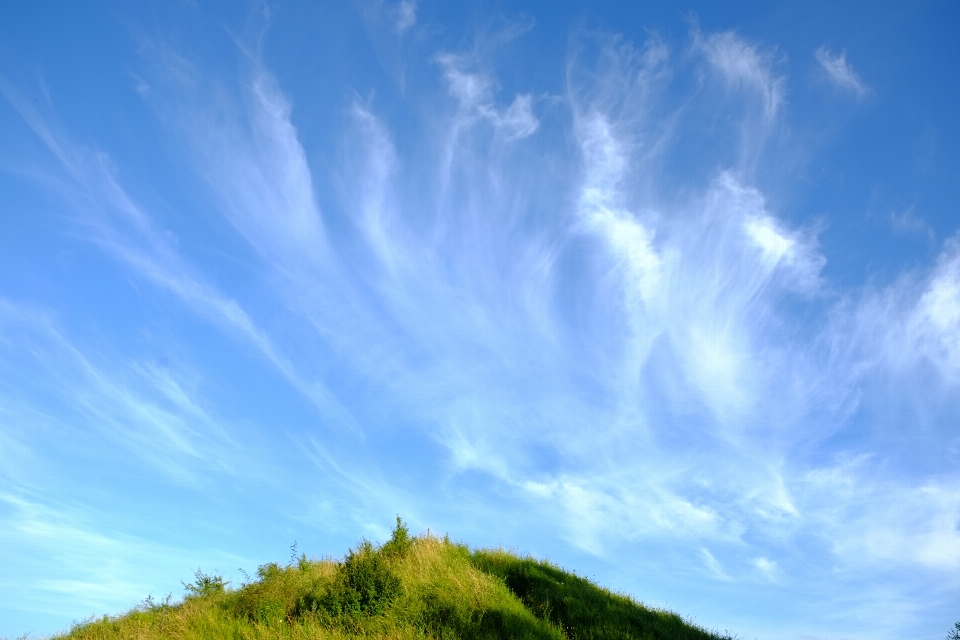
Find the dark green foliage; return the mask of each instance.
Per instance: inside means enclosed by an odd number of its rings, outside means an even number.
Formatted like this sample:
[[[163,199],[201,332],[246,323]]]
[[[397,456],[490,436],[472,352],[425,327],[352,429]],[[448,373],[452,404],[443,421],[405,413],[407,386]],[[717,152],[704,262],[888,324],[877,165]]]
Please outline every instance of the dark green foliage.
[[[520,611],[510,609],[506,607],[493,607],[486,609],[471,608],[468,604],[435,592],[425,596],[425,613],[421,627],[433,638],[468,638],[472,640],[499,640],[503,639],[546,640],[564,640],[565,636],[550,623]]]
[[[960,621],[955,623],[954,627],[948,634],[946,640],[960,640]]]
[[[400,594],[400,579],[390,571],[382,550],[375,549],[370,542],[363,541],[355,551],[351,551],[343,564],[339,566],[332,588],[320,597],[315,599],[318,605],[333,615],[364,615],[373,616],[381,613]],[[304,602],[305,607],[315,609],[309,595]]]
[[[498,551],[477,551],[471,556],[476,567],[502,579],[508,588],[539,618],[547,620],[561,629],[570,640],[668,639],[687,640],[710,640],[716,636],[689,624],[675,614],[646,608],[627,597],[609,592],[580,577],[567,573],[547,563]]]
[[[396,526],[389,541],[383,545],[382,551],[389,555],[394,555],[403,558],[411,547],[413,543],[413,539],[409,536],[409,529],[399,516],[396,517]]]
[[[379,549],[365,539],[355,550],[351,550],[344,562],[337,567],[333,582],[327,589],[313,591],[300,597],[294,612],[296,616],[326,614],[332,616],[374,616],[382,613],[401,592],[401,581],[389,568],[389,558],[403,558],[414,543],[406,526],[398,515],[391,539]],[[309,565],[303,555],[298,568],[305,570]]]

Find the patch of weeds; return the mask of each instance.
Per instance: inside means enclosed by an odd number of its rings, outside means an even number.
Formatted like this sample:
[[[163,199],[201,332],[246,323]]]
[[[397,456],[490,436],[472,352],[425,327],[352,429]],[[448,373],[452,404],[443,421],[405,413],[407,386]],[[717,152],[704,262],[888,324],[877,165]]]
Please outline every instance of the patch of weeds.
[[[250,621],[269,624],[285,618],[289,604],[297,598],[289,593],[294,585],[290,585],[286,570],[276,563],[268,563],[259,566],[256,573],[259,580],[243,585],[242,589],[231,594],[224,602],[224,606],[235,614]]]
[[[253,617],[258,622],[269,625],[275,624],[284,620],[286,616],[286,611],[283,603],[275,600],[263,600],[256,603]]]
[[[296,566],[301,572],[306,571],[310,568],[311,564],[304,551],[299,557],[297,555],[298,545],[296,541],[294,541],[290,548],[291,550],[290,562],[288,566],[292,567]]]
[[[257,573],[258,577],[263,581],[268,581],[278,579],[283,573],[283,569],[278,563],[266,563],[266,564],[258,566]]]
[[[195,574],[196,583],[187,583],[181,582],[187,592],[187,598],[205,597],[223,593],[228,582],[224,582],[223,578],[218,575],[206,575],[199,568]]]
[[[148,595],[140,604],[137,609],[143,612],[149,612],[164,611],[171,608],[172,593],[168,593],[166,597],[160,602],[154,600],[152,594]]]

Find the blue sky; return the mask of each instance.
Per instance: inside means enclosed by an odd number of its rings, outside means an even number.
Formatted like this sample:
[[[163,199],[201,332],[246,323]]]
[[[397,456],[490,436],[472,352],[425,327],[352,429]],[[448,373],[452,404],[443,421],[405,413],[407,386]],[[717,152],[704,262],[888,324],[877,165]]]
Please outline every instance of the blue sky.
[[[960,614],[960,53],[954,3],[456,3],[373,0],[350,3],[150,3],[3,3],[0,22],[0,637],[51,634],[91,615],[123,612],[148,596],[177,598],[197,567],[239,583],[261,563],[286,560],[291,544],[313,556],[341,555],[362,537],[383,541],[398,513],[417,531],[445,532],[473,546],[505,546],[546,558],[615,589],[747,639],[942,638]]]

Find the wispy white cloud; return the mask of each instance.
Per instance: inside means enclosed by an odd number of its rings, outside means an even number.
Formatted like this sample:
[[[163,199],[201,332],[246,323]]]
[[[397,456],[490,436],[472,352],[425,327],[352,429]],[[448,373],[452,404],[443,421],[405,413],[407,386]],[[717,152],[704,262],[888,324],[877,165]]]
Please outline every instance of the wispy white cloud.
[[[37,571],[31,575],[29,563],[23,562],[27,556],[5,558],[5,565],[11,573],[5,575],[6,579],[17,577],[24,581],[18,585],[24,600],[22,604],[51,615],[80,618],[90,615],[91,611],[125,610],[137,602],[135,594],[151,589],[134,575],[133,567],[126,567],[126,571],[117,571],[121,544],[116,540],[93,531],[86,530],[66,521],[63,515],[34,502],[7,493],[0,496],[5,508],[4,526],[5,550],[17,549],[26,553],[23,542],[29,540],[30,551],[54,555],[62,563],[59,577],[48,576],[42,571]],[[66,611],[61,608],[63,599],[70,603]]]
[[[932,243],[937,239],[933,229],[928,222],[918,215],[915,211],[915,206],[912,205],[900,211],[892,210],[889,213],[889,221],[894,231],[909,236],[922,236]]]
[[[940,388],[953,388],[960,382],[960,265],[960,241],[955,237],[945,243],[933,269],[927,274],[905,274],[885,288],[868,292],[856,303],[851,302],[837,318],[834,334],[844,331],[852,337],[843,351],[858,376],[876,375],[911,386],[919,382],[918,373],[931,366],[936,375],[922,384],[934,383]]]
[[[218,211],[264,260],[280,270],[296,269],[316,273],[327,254],[326,234],[314,191],[312,176],[291,118],[291,105],[272,75],[253,59],[240,95],[233,94],[209,78],[206,71],[161,43],[145,42],[141,46],[154,90],[144,97],[188,149],[193,167],[208,184],[218,206]]]
[[[0,325],[7,336],[18,336],[17,341],[0,341],[0,371],[4,371],[5,384],[0,385],[0,397],[6,410],[1,418],[5,431],[26,446],[34,446],[36,436],[56,440],[65,436],[73,440],[82,439],[81,434],[99,438],[152,466],[157,471],[191,484],[208,470],[239,474],[238,463],[244,456],[223,426],[201,404],[182,374],[150,364],[96,363],[62,335],[46,315],[0,300]],[[60,406],[57,418],[42,416],[49,406]],[[40,379],[54,389],[36,387]],[[46,433],[52,428],[61,434]]]
[[[136,606],[149,594],[161,602],[169,592],[179,601],[181,572],[202,562],[208,572],[215,569],[207,563],[220,564],[224,570],[244,563],[241,558],[215,549],[185,550],[130,535],[90,521],[91,514],[71,504],[38,500],[37,496],[23,495],[7,490],[0,494],[0,539],[5,570],[0,580],[0,588],[8,592],[16,590],[19,605],[25,609],[42,614],[64,626],[97,614],[116,614]],[[51,571],[47,562],[53,563],[55,570]]]
[[[494,101],[495,84],[489,76],[481,72],[468,70],[467,60],[463,57],[451,54],[442,54],[436,59],[443,69],[450,95],[458,101],[461,113],[465,124],[475,120],[482,120],[490,123],[498,134],[506,141],[518,140],[532,135],[539,126],[539,121],[532,111],[532,97],[528,94],[518,94],[510,105],[504,108],[497,108]]]
[[[955,384],[960,383],[960,238],[949,240],[915,308],[908,321],[909,332],[921,349],[921,353],[937,366],[946,379]]]
[[[221,211],[241,235],[275,268],[303,270],[315,274],[328,249],[323,224],[313,189],[311,173],[290,117],[291,106],[280,90],[273,76],[261,69],[254,69],[246,97],[246,122],[219,121],[206,117],[190,124],[191,140],[202,160],[198,165],[219,199]],[[244,134],[244,127],[249,127],[249,134]]]
[[[736,88],[745,87],[755,90],[762,96],[766,117],[776,116],[784,100],[785,80],[774,72],[774,52],[764,51],[758,46],[747,41],[732,31],[719,33],[704,35],[694,31],[694,44],[704,55],[707,61],[720,73],[729,86]]]
[[[361,229],[367,244],[377,258],[378,266],[390,273],[398,269],[408,269],[410,256],[403,253],[406,242],[397,242],[397,237],[406,233],[397,207],[394,183],[397,177],[399,160],[388,130],[368,108],[355,102],[350,112],[352,123],[355,129],[349,134],[349,142],[345,143],[342,164],[347,167],[352,176],[341,176],[341,199],[357,227]],[[357,184],[358,174],[362,182]]]
[[[724,572],[720,563],[710,551],[706,547],[701,547],[700,552],[704,564],[711,573],[718,579],[725,581],[729,581],[732,579]]]
[[[90,152],[55,134],[41,117],[14,89],[3,84],[0,88],[26,122],[59,161],[73,182],[59,185],[63,197],[72,204],[88,238],[136,270],[144,278],[177,296],[186,306],[250,343],[296,388],[337,425],[356,430],[352,417],[318,380],[305,378],[235,299],[228,298],[210,284],[178,254],[168,232],[158,230],[148,213],[128,195],[116,178],[116,170],[107,154]],[[282,96],[271,92],[273,81],[267,75],[253,85],[252,92],[259,102],[254,112],[265,161],[260,167],[241,149],[219,147],[224,156],[209,166],[212,174],[235,182],[236,190],[223,183],[226,215],[258,250],[267,253],[278,269],[316,273],[318,247],[324,246],[323,236],[302,151],[284,114],[289,110]],[[164,69],[174,68],[173,76],[180,82],[196,82],[195,72],[188,63],[164,49]],[[237,189],[252,189],[259,182],[266,187],[251,200],[239,201]],[[283,175],[283,180],[266,179],[264,171]],[[237,162],[232,171],[223,172],[225,162]],[[197,131],[213,136],[206,122]],[[253,210],[264,215],[250,215]]]
[[[625,310],[633,319],[634,360],[630,366],[636,371],[643,368],[649,351],[661,335],[669,336],[692,381],[703,390],[703,399],[719,414],[744,420],[746,407],[756,401],[758,390],[753,388],[760,372],[750,371],[760,362],[750,354],[752,337],[764,334],[765,324],[774,320],[776,301],[789,292],[809,295],[819,290],[819,273],[825,261],[818,251],[815,237],[807,230],[790,230],[767,211],[763,197],[758,190],[743,186],[734,174],[726,171],[717,177],[691,212],[665,217],[652,212],[633,213],[622,206],[632,198],[626,187],[633,161],[626,146],[614,135],[615,127],[601,114],[594,113],[578,123],[585,168],[580,202],[583,215],[610,245],[618,269],[622,269]],[[754,366],[744,366],[752,359]]]
[[[752,564],[766,581],[773,582],[778,582],[779,568],[777,562],[768,558],[762,557],[753,558]]]
[[[817,294],[823,261],[812,230],[792,229],[767,210],[763,196],[730,172],[721,173],[686,210],[669,214],[633,207],[638,159],[651,159],[649,141],[659,142],[664,132],[637,132],[643,121],[624,109],[608,90],[571,85],[570,98],[582,160],[582,175],[570,228],[547,232],[601,238],[605,251],[594,256],[600,286],[619,300],[603,301],[612,317],[590,328],[588,341],[602,335],[615,349],[601,361],[612,366],[596,378],[613,393],[607,405],[599,406],[574,393],[564,401],[565,410],[549,416],[514,395],[501,393],[506,382],[537,377],[546,396],[555,402],[564,387],[534,360],[498,380],[500,359],[515,361],[516,331],[528,319],[511,310],[499,313],[497,322],[484,320],[500,307],[475,287],[483,269],[472,252],[455,257],[456,273],[434,270],[450,258],[443,247],[397,232],[371,236],[371,246],[393,243],[382,255],[418,255],[431,271],[412,270],[391,281],[390,296],[396,320],[411,328],[416,341],[438,348],[457,366],[410,370],[387,385],[433,406],[431,420],[443,425],[437,433],[457,468],[483,471],[532,497],[562,505],[569,538],[600,554],[611,540],[684,535],[734,541],[753,518],[777,520],[798,515],[788,484],[772,465],[734,472],[729,485],[707,489],[678,479],[693,462],[680,455],[667,465],[648,426],[664,418],[642,391],[664,383],[651,377],[651,363],[678,367],[683,372],[671,394],[676,406],[694,403],[713,412],[713,426],[699,433],[705,449],[725,441],[733,460],[757,459],[748,434],[782,414],[782,402],[802,403],[804,397],[787,397],[764,381],[798,354],[769,347],[780,338],[776,308],[783,296]],[[474,182],[467,191],[449,185],[444,239],[454,248],[472,219],[456,217],[474,208],[484,212],[489,229],[509,222],[502,199]],[[356,193],[382,194],[380,178],[396,170],[395,152],[383,127],[366,107],[356,113],[373,157],[391,160],[358,165],[362,175],[345,181]],[[468,122],[492,97],[494,79],[465,71],[459,57],[440,58],[448,87]],[[564,334],[564,319],[539,307],[551,305],[549,289],[564,286],[550,258],[534,290],[546,333],[523,334],[546,362],[566,362],[545,337]],[[600,78],[610,86],[643,87],[649,103],[669,61],[661,44],[609,67],[640,79],[635,84]],[[579,473],[553,474],[529,467],[526,450],[547,441],[586,469]],[[500,170],[500,161],[463,140],[439,166],[464,165],[469,175]],[[640,470],[656,459],[660,470],[641,471],[629,478],[592,469],[589,460],[608,457],[611,449],[620,449]],[[487,262],[504,252],[516,254],[518,247],[483,244],[501,236],[479,234],[472,241],[486,250]],[[713,501],[729,491],[751,495],[744,505],[721,512]],[[418,313],[424,304],[410,303],[407,295],[451,315],[449,323]],[[513,426],[549,423],[550,435]],[[376,228],[384,218],[361,216],[368,228]],[[450,138],[455,138],[465,119],[451,121]],[[382,213],[384,200],[376,194],[373,210]],[[482,354],[497,355],[481,365],[477,358]],[[462,290],[451,298],[453,277]],[[461,308],[472,314],[455,321]],[[475,327],[476,334],[462,333],[462,327]]]
[[[417,16],[417,2],[414,0],[402,0],[396,6],[393,11],[395,19],[395,24],[397,32],[402,34],[416,24]]]
[[[955,585],[956,568],[960,565],[960,533],[955,526],[960,516],[960,495],[950,477],[910,484],[893,479],[877,477],[878,472],[865,455],[854,458],[840,459],[832,466],[809,470],[800,481],[811,495],[807,508],[821,535],[826,536],[845,563],[861,567],[881,562],[891,566],[918,565],[934,571]]]
[[[834,55],[825,47],[820,47],[815,52],[815,56],[831,82],[843,90],[852,92],[860,98],[868,92],[868,88],[862,81],[846,59],[846,50],[842,50],[840,54]]]

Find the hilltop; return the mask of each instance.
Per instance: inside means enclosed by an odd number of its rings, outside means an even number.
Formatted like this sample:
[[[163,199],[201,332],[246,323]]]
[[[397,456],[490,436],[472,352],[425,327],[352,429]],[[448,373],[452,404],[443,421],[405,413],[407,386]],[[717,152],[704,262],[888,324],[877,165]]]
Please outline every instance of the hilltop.
[[[471,550],[467,546],[429,535],[411,537],[399,517],[391,539],[381,547],[363,541],[342,560],[310,560],[304,555],[284,566],[273,563],[258,567],[257,578],[233,590],[221,577],[197,573],[181,603],[147,601],[127,614],[88,621],[57,637],[70,640],[153,639],[165,638],[208,640],[227,638],[282,638],[301,639],[391,638],[594,640],[615,639],[698,640],[730,640],[730,636],[711,633],[687,622],[674,613],[648,608],[624,595],[613,593],[547,562],[519,556],[503,550]]]

